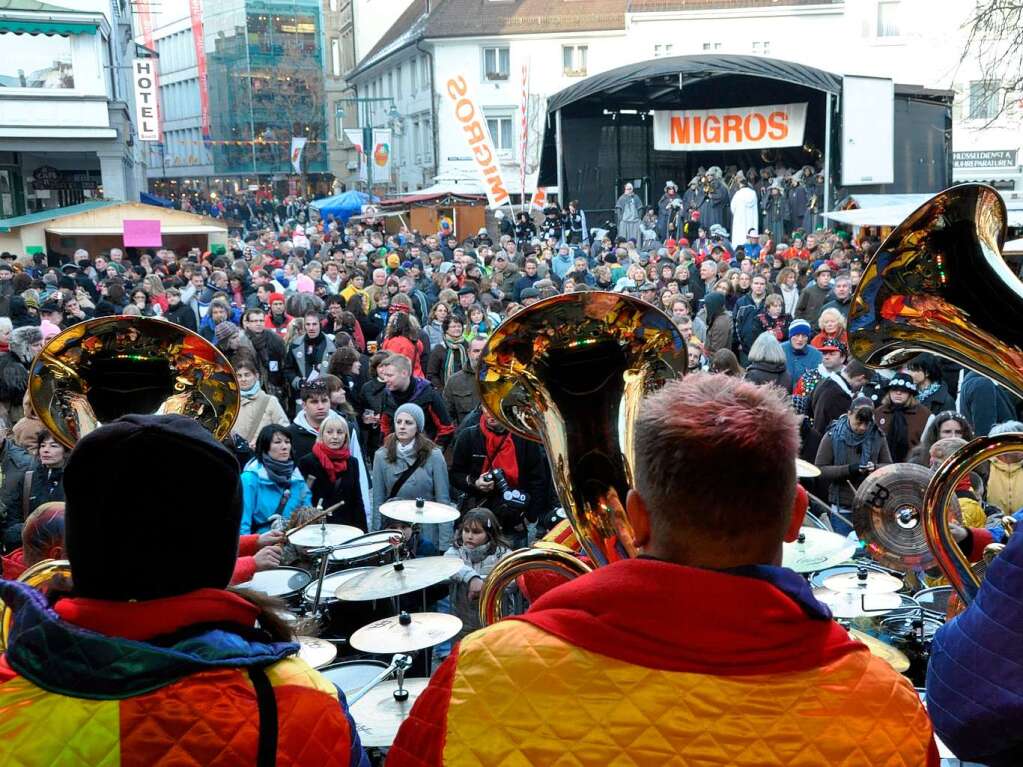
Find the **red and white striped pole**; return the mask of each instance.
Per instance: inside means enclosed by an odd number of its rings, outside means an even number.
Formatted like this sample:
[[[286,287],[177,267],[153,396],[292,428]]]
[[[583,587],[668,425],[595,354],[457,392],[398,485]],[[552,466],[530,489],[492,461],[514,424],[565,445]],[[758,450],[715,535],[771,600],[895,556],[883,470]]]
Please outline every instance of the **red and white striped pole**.
[[[520,202],[523,211],[528,213],[528,205],[526,194],[526,167],[528,144],[528,87],[529,65],[528,60],[522,63],[521,100],[520,111],[521,115],[520,130]]]

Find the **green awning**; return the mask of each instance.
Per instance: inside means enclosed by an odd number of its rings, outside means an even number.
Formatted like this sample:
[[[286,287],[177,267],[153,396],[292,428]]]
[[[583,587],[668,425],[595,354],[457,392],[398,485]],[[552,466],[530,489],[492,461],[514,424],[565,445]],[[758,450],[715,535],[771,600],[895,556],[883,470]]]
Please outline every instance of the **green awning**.
[[[0,18],[0,32],[6,32],[19,34],[72,35],[85,34],[94,35],[98,28],[98,22],[88,21],[61,21],[39,20],[17,20]]]

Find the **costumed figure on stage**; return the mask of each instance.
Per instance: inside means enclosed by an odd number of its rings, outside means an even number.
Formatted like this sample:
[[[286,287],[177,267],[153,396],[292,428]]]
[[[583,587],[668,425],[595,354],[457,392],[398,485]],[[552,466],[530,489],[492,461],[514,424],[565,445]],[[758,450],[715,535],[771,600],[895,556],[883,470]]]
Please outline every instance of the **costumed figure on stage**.
[[[617,199],[616,206],[618,236],[627,240],[632,240],[639,244],[641,235],[640,230],[642,219],[643,202],[635,193],[631,183],[625,183],[623,194]]]
[[[388,766],[549,764],[610,765],[840,765],[855,767],[937,765],[937,753],[926,712],[910,683],[848,634],[814,598],[805,579],[780,565],[783,540],[796,540],[803,517],[794,511],[797,418],[777,387],[760,387],[733,377],[702,375],[668,383],[643,401],[634,433],[635,487],[627,496],[626,509],[640,557],[612,562],[544,594],[521,618],[499,622],[465,638],[435,675],[412,709],[389,754]],[[729,482],[729,466],[746,466],[748,482]]]
[[[763,229],[770,233],[771,239],[777,243],[784,241],[789,230],[790,208],[784,187],[781,179],[775,178],[771,184],[767,197],[763,204],[762,210],[764,218]]]
[[[703,198],[700,207],[700,225],[709,231],[712,226],[717,225],[725,226],[729,199],[728,191],[722,179],[722,173],[719,167],[713,165],[701,179]]]
[[[676,236],[675,220],[683,202],[678,193],[678,188],[674,181],[667,181],[664,193],[658,202],[657,211],[657,223],[656,230],[658,238],[663,242],[670,237]]]
[[[566,243],[575,245],[589,243],[589,232],[585,212],[580,208],[578,200],[571,200],[564,212],[562,220]]]
[[[730,204],[732,219],[731,239],[733,247],[748,246],[747,235],[750,230],[759,230],[759,209],[757,193],[746,182],[744,178],[738,182],[738,187],[732,197]]]

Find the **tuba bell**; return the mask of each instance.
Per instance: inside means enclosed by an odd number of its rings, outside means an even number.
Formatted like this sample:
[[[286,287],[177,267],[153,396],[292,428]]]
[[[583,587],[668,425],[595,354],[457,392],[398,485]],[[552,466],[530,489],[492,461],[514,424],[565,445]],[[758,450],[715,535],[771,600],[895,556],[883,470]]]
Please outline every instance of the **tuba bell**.
[[[1000,251],[1006,235],[1006,208],[1000,196],[991,186],[965,183],[942,192],[917,209],[887,237],[865,269],[851,303],[848,321],[850,352],[867,365],[887,368],[903,363],[918,352],[933,352],[989,377],[1018,395],[1023,395],[1023,329],[1017,320],[1023,313],[1023,286],[1007,265]],[[976,466],[998,455],[1023,450],[1023,434],[976,438],[941,464],[928,485],[920,517],[937,564],[967,605],[975,595],[981,582],[953,539],[946,512],[959,480]]]
[[[38,562],[25,570],[16,580],[37,589],[43,589],[51,584],[55,579],[60,578],[66,579],[70,577],[70,564],[65,560],[46,559]],[[11,609],[0,599],[0,654],[6,650],[13,622],[13,614]]]
[[[625,496],[632,485],[632,438],[642,396],[686,372],[686,345],[669,317],[657,308],[637,298],[606,292],[589,291],[551,297],[516,314],[497,327],[480,355],[477,384],[483,406],[513,434],[544,444],[556,487],[571,526],[590,561],[597,567],[637,555],[632,531],[624,509]],[[484,626],[502,618],[501,598],[506,585],[522,572],[541,568],[573,577],[587,573],[592,567],[562,545],[540,542],[532,548],[521,549],[502,560],[486,579],[480,598],[480,618]]]

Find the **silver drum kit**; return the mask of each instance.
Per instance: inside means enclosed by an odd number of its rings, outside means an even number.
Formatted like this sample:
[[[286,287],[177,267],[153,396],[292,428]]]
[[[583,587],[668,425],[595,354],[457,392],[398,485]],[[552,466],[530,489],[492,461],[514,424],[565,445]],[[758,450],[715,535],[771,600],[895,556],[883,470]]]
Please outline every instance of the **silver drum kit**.
[[[299,656],[330,679],[345,695],[364,747],[388,748],[418,695],[426,688],[432,667],[432,649],[454,638],[462,628],[462,621],[454,615],[427,611],[428,605],[446,593],[446,583],[463,566],[459,558],[441,556],[404,558],[405,541],[400,530],[384,530],[366,534],[354,527],[326,523],[323,516],[316,522],[292,529],[286,539],[315,564],[314,572],[294,567],[281,567],[258,572],[251,581],[238,585],[282,599],[300,632],[310,625],[318,635],[298,634]],[[415,537],[417,525],[451,523],[459,517],[456,507],[419,500],[395,500],[381,505],[382,516],[412,525]]]

